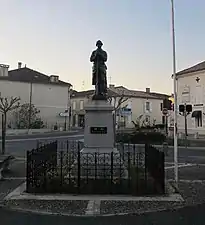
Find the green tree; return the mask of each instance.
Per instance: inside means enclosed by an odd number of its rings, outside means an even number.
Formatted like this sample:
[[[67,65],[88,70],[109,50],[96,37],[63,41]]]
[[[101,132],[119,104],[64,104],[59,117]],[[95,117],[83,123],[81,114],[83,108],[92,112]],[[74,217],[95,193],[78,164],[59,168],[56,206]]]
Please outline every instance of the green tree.
[[[16,109],[19,108],[20,104],[20,98],[18,97],[9,97],[11,98],[4,97],[0,97],[0,111],[2,114],[2,154],[5,154],[5,145],[6,135],[6,131],[7,125],[6,127],[7,121],[7,113]]]
[[[33,129],[39,129],[44,127],[44,124],[39,115],[40,111],[40,110],[35,107],[32,103],[31,108],[29,103],[26,103],[20,106],[20,107],[14,114],[15,119],[17,128],[20,129],[24,129],[28,128],[29,124],[29,117],[30,119],[30,128]],[[30,111],[31,109],[31,113]]]

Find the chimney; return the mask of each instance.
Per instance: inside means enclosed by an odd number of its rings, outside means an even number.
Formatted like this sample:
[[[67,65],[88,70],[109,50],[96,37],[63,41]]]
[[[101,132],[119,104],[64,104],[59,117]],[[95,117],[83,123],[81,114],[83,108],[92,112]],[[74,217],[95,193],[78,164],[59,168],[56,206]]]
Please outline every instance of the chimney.
[[[9,66],[4,64],[0,64],[0,76],[3,77],[8,76],[8,72]]]
[[[18,62],[18,69],[21,69],[22,65],[22,62]]]
[[[150,93],[150,88],[146,88],[146,92],[149,93]]]
[[[109,86],[110,90],[111,89],[115,88],[115,85],[111,84]]]
[[[50,82],[55,83],[57,83],[59,80],[59,76],[55,75],[50,75]]]

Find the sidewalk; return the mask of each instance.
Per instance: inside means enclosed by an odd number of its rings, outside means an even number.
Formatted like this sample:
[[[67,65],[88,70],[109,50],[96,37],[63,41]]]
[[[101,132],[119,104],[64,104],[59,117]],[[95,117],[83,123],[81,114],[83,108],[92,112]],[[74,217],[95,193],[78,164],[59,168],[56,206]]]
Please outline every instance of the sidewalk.
[[[109,216],[136,215],[147,214],[155,212],[167,211],[168,209],[170,212],[174,210],[176,211],[182,208],[192,207],[196,207],[200,204],[205,204],[205,182],[200,183],[196,184],[194,183],[180,182],[179,187],[180,193],[185,201],[178,200],[174,200],[170,201],[162,198],[157,200],[157,198],[149,199],[145,197],[139,198],[139,200],[135,200],[136,197],[133,197],[133,200],[126,200],[125,197],[124,200],[102,200],[94,201],[86,199],[87,198],[83,199],[83,196],[76,196],[80,199],[66,200],[59,200],[55,199],[51,200],[47,199],[46,201],[42,195],[42,199],[10,199],[2,201],[2,206],[7,209],[49,215],[57,215],[85,217],[96,216],[102,216],[100,217]]]

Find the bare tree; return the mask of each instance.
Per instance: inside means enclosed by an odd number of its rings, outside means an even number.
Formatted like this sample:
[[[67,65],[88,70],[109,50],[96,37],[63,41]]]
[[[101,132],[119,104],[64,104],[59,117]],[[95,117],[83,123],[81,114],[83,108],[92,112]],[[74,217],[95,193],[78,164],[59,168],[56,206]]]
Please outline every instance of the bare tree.
[[[5,154],[5,147],[6,131],[7,117],[7,113],[10,111],[14,110],[20,106],[20,98],[18,97],[14,97],[6,98],[0,97],[0,111],[2,114],[2,154]]]
[[[123,93],[119,95],[115,94],[112,95],[111,93],[108,97],[108,101],[113,105],[114,109],[114,122],[116,125],[116,121],[117,111],[119,111],[119,109],[122,109],[127,107],[127,106],[126,104],[123,108],[122,105],[122,104],[128,100],[129,98],[124,95],[124,91]]]
[[[134,126],[136,131],[139,131],[142,125],[142,121],[143,115],[139,115],[141,116],[137,117],[135,121],[132,121],[132,122]]]

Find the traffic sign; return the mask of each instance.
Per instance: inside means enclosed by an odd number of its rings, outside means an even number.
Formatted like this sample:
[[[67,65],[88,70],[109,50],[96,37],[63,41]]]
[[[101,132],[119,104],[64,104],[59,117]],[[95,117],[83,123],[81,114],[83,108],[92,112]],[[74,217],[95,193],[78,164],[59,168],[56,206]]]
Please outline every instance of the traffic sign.
[[[64,117],[68,117],[69,116],[69,112],[61,112],[60,111],[59,116]]]
[[[167,108],[163,108],[162,112],[164,114],[162,115],[167,115],[168,113],[168,109]]]

